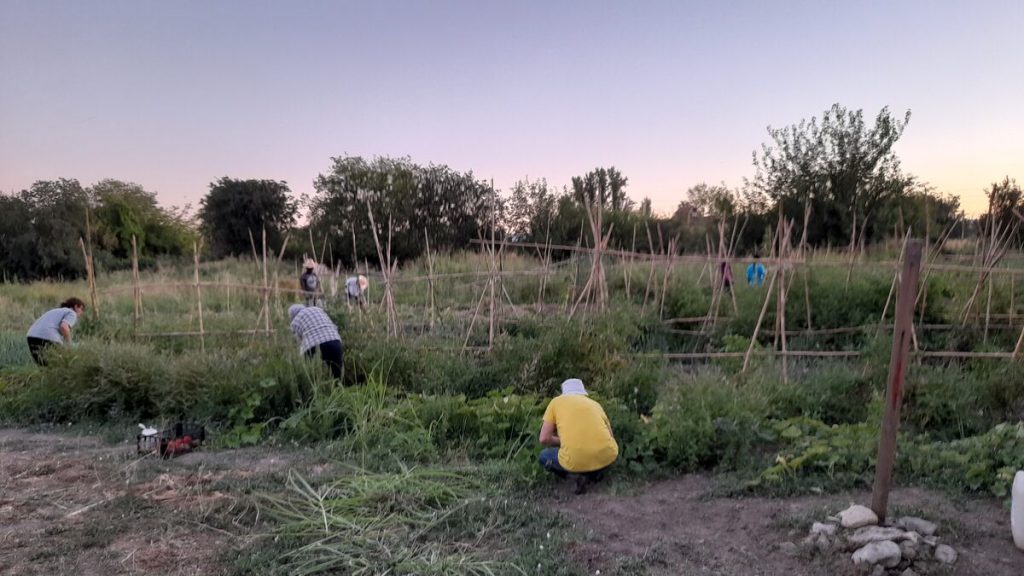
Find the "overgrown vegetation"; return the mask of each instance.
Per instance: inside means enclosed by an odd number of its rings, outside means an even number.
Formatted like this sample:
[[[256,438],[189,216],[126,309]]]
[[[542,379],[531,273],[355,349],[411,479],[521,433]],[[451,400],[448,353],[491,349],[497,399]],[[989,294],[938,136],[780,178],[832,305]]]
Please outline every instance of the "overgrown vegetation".
[[[536,276],[508,279],[504,287],[520,308],[502,307],[496,321],[501,328],[488,352],[488,327],[478,321],[472,334],[465,303],[479,301],[480,287],[438,281],[433,325],[422,307],[428,296],[422,285],[396,283],[399,313],[408,330],[403,338],[385,338],[383,311],[330,307],[345,339],[344,382],[333,382],[320,364],[299,357],[287,331],[281,303],[270,314],[276,332],[268,336],[207,335],[204,353],[196,339],[137,336],[135,332],[194,329],[194,295],[187,291],[145,294],[141,331],[136,329],[128,299],[104,300],[101,318],[84,317],[75,332],[82,344],[55,352],[43,370],[32,366],[24,348],[23,327],[73,285],[5,285],[1,292],[0,420],[7,424],[169,422],[183,417],[209,423],[223,448],[267,442],[309,445],[352,468],[346,474],[315,482],[292,476],[286,496],[272,490],[267,501],[274,508],[275,558],[269,565],[280,573],[354,572],[499,574],[568,572],[557,552],[531,547],[538,527],[554,520],[522,507],[515,490],[547,481],[536,463],[536,437],[545,404],[566,376],[580,377],[606,409],[621,447],[616,476],[663,474],[705,470],[729,473],[745,491],[778,493],[863,486],[871,480],[890,340],[875,328],[825,337],[793,336],[791,348],[860,351],[857,360],[791,361],[786,381],[775,358],[758,354],[744,374],[741,359],[729,358],[696,366],[668,364],[660,355],[666,351],[745,351],[765,292],[744,286],[736,287],[737,312],[727,302],[715,327],[702,334],[680,333],[660,320],[660,301],[644,296],[648,267],[612,267],[608,274],[616,300],[608,313],[588,311],[566,320],[565,307],[586,279],[586,262],[579,272],[566,265],[553,274],[543,294]],[[1005,495],[1011,471],[1024,466],[1024,367],[1000,359],[959,362],[913,362],[908,369],[897,475],[900,480],[971,493]],[[788,326],[806,328],[806,302],[810,302],[814,328],[876,323],[892,278],[886,271],[856,274],[847,285],[844,267],[820,267],[808,273],[806,299],[790,301]],[[260,302],[256,295],[203,288],[207,330],[251,330]],[[665,316],[702,316],[711,302],[709,285],[692,281],[701,270],[690,268],[666,280]],[[927,317],[942,323],[957,315],[972,280],[944,276],[929,283]],[[961,331],[920,333],[921,348],[948,346],[952,337],[966,347],[1012,347],[1014,332]],[[227,261],[204,265],[201,276],[212,283],[229,276],[242,283],[259,274],[250,265]],[[461,273],[481,267],[479,256],[460,254],[435,262],[435,273]],[[1009,286],[995,284],[993,309],[1011,310]],[[171,267],[151,274],[170,281],[191,271]],[[510,549],[495,536],[518,531],[526,535]],[[509,256],[507,270],[527,269],[530,260]],[[478,554],[466,545],[470,540],[497,554]],[[417,276],[425,264],[417,262],[404,271]],[[758,347],[772,347],[771,335],[762,334]],[[261,556],[254,548],[239,565]]]

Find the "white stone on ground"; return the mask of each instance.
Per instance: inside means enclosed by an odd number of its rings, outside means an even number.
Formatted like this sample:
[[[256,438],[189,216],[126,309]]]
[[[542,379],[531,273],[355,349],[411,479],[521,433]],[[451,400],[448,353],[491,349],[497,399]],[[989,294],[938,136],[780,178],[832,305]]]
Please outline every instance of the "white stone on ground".
[[[852,558],[855,565],[868,564],[872,565],[877,564],[887,567],[894,567],[898,565],[901,559],[901,554],[899,546],[892,541],[870,542],[855,552]]]
[[[915,531],[922,535],[929,536],[933,535],[937,531],[937,526],[935,523],[916,517],[906,516],[897,519],[895,525],[910,531]]]
[[[918,576],[916,572],[911,568],[907,567],[900,575],[901,576]]]
[[[908,560],[912,561],[918,557],[918,544],[913,541],[908,539],[899,543],[902,558]]]
[[[830,523],[825,523],[813,522],[810,532],[811,535],[824,535],[828,537],[834,537],[837,531],[837,525]]]
[[[952,564],[957,561],[958,555],[954,549],[947,545],[941,544],[936,547],[935,553],[935,557],[939,562],[947,564]]]
[[[852,505],[847,509],[839,513],[842,526],[846,528],[857,528],[869,525],[876,525],[878,522],[878,516],[870,509],[860,505]]]
[[[866,526],[859,529],[848,537],[848,541],[855,545],[861,545],[869,543],[887,540],[896,541],[907,539],[906,532],[897,528],[874,526]]]

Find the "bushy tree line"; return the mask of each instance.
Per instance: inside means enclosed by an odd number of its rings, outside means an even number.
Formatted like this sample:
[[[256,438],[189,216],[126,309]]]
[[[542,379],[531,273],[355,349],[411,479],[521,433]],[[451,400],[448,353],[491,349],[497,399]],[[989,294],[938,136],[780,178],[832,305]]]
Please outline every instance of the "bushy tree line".
[[[177,255],[190,248],[194,233],[186,216],[180,211],[159,207],[154,193],[147,191],[137,184],[105,179],[89,187],[83,187],[75,178],[49,181],[38,181],[29,188],[18,193],[0,195],[0,263],[6,280],[30,280],[44,278],[77,278],[86,272],[79,240],[87,235],[87,214],[90,221],[94,256],[98,267],[113,269],[130,265],[132,235],[136,237],[140,258],[144,259],[162,255]]]
[[[351,265],[353,258],[375,262],[378,258],[369,214],[372,209],[380,244],[384,250],[390,233],[392,258],[403,262],[424,254],[428,235],[432,250],[463,249],[479,237],[488,236],[492,221],[501,224],[501,202],[489,183],[476,178],[472,172],[462,173],[443,165],[422,166],[407,158],[380,157],[369,161],[361,157],[333,157],[331,169],[315,179],[315,193],[310,202],[310,223],[317,238],[326,234],[335,258]]]
[[[585,206],[601,205],[605,233],[611,233],[611,248],[661,252],[675,238],[679,251],[703,253],[709,245],[717,251],[719,225],[724,222],[739,255],[767,250],[780,215],[795,222],[794,241],[806,240],[810,246],[860,247],[912,230],[916,237],[927,233],[933,241],[962,216],[958,199],[940,193],[902,169],[894,148],[910,120],[909,111],[899,118],[884,107],[871,123],[862,112],[835,105],[821,115],[783,128],[768,128],[769,142],[753,153],[754,176],[739,188],[701,182],[686,190],[673,215],[653,215],[648,197],[637,204],[627,194],[629,179],[615,167],[598,167],[558,189],[544,179],[520,180],[504,193],[494,190],[491,183],[443,165],[420,165],[407,158],[345,156],[332,158],[330,168],[314,180],[315,192],[306,201],[309,229],[298,229],[288,256],[295,257],[321,251],[350,267],[354,258],[379,261],[368,214],[372,210],[382,246],[391,235],[391,257],[403,262],[423,255],[428,239],[434,250],[460,250],[491,234],[521,242],[588,246],[593,244]],[[84,269],[77,242],[84,233],[85,213],[91,211],[100,258],[114,266],[129,257],[131,235],[137,236],[143,256],[181,253],[188,250],[195,230],[183,214],[158,207],[154,195],[135,184],[107,180],[85,189],[75,180],[42,181],[17,194],[0,196],[0,260],[7,277],[32,278],[80,275]],[[198,214],[199,228],[213,257],[249,254],[266,229],[269,249],[278,250],[287,231],[295,227],[300,204],[284,181],[222,178],[212,183]],[[992,221],[1007,228],[1019,220],[1024,196],[1015,181],[1007,178],[988,189],[992,216],[964,223],[965,231]],[[310,235],[318,246],[307,251]]]

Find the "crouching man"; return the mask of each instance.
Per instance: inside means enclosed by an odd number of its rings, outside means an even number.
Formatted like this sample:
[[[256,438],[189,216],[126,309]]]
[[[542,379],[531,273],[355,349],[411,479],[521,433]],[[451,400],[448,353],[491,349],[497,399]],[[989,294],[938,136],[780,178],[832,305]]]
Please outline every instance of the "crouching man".
[[[584,494],[589,483],[600,480],[605,472],[617,459],[618,449],[609,420],[600,404],[589,398],[581,379],[568,379],[561,384],[561,395],[551,400],[544,414],[539,440],[544,447],[540,455],[540,466],[562,478],[573,476],[576,483],[575,494]]]

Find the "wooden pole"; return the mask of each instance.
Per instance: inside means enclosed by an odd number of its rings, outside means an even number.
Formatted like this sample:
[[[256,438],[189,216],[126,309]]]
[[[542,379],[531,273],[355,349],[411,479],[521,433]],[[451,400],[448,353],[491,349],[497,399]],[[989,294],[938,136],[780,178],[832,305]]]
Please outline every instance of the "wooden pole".
[[[649,272],[644,294],[644,299],[642,304],[641,315],[645,313],[649,296],[650,294],[652,282],[655,276],[655,263],[653,243],[649,224],[646,224],[646,231],[649,250],[651,254]],[[655,298],[658,296],[655,293]]]
[[[983,344],[987,344],[990,323],[991,309],[993,290],[993,279],[990,275],[988,282],[987,298],[985,320],[983,334]]]
[[[1008,313],[1009,319],[1009,323],[1012,324],[1014,320],[1015,307],[1014,304],[1015,278],[1015,274],[1010,273],[1010,284],[1009,307]]]
[[[94,256],[92,247],[91,230],[90,211],[86,210],[86,234],[85,245],[88,251],[87,262],[88,260],[87,272],[92,304],[92,311],[94,319],[99,317],[99,302],[96,287],[96,277]]]
[[[137,335],[139,320],[141,316],[141,293],[138,258],[137,243],[136,235],[132,234],[132,270],[133,292],[133,335]]]
[[[132,267],[133,291],[133,314],[136,327],[141,314],[141,294],[137,245],[136,235],[132,234]]]
[[[495,274],[496,270],[495,251],[495,242],[496,212],[494,202],[494,197],[493,180],[491,186],[491,244],[488,250],[490,257],[489,294],[489,313],[490,311],[488,338],[488,350],[493,349],[493,344],[495,329]]]
[[[426,228],[424,228],[424,232],[426,247],[426,252],[428,267],[428,284],[429,296],[428,300],[429,312],[429,325],[431,330],[433,329],[435,318],[435,302],[434,287],[433,268],[432,257],[430,247],[429,236]]]
[[[545,246],[543,254],[543,270],[539,286],[538,293],[537,312],[540,313],[543,307],[545,291],[548,278],[551,255],[550,238],[550,217],[547,222],[546,231]]]
[[[775,284],[778,274],[778,270],[773,270],[770,279],[763,304],[746,352],[743,365],[741,372],[746,373],[753,350],[756,344],[756,340],[767,310],[773,288]]]
[[[290,238],[290,230],[286,235],[281,248],[279,252],[275,267],[273,278],[273,290],[274,294],[275,308],[281,312],[280,301],[280,293],[279,272],[283,257]]]
[[[900,267],[903,263],[905,259],[908,241],[910,237],[911,229],[908,229],[903,241],[893,280],[884,305],[882,314],[879,320],[879,331],[881,331],[884,324],[884,320],[891,302],[900,278]]]
[[[633,224],[632,243],[629,257],[628,258],[628,264],[624,263],[624,279],[626,296],[626,300],[630,301],[630,289],[631,275],[636,245],[636,223]]]
[[[90,297],[93,317],[97,318],[96,309],[96,296],[93,287],[93,283],[92,270],[87,249],[86,248],[84,239],[80,237],[80,245],[82,252],[86,270],[87,280],[87,284],[90,290]]]
[[[790,233],[791,225],[783,221],[782,226],[786,229],[782,234],[782,239],[779,250],[779,272],[780,276],[779,281],[779,287],[777,293],[779,333],[780,337],[782,356],[783,379],[784,383],[788,383],[788,356],[786,355],[787,347],[785,318],[786,304],[786,294],[787,290],[786,281],[786,264],[782,263],[787,256],[790,246]]]
[[[270,330],[270,298],[268,278],[266,230],[264,226],[262,230],[262,253],[263,257],[262,261],[263,281],[263,300],[264,322],[265,331],[269,336]]]
[[[253,235],[250,227],[248,230],[252,252],[253,260],[255,265],[258,273],[260,270],[260,261],[258,257]]]
[[[203,314],[202,299],[199,270],[199,252],[198,245],[195,241],[193,244],[194,250],[194,276],[195,288],[199,326],[199,335],[201,343],[201,350],[205,353],[205,334]]]
[[[921,259],[922,245],[918,239],[908,243],[897,302],[885,407],[880,432],[880,437],[872,499],[872,509],[878,517],[880,525],[885,521],[895,456],[904,379],[911,337],[911,331]]]

